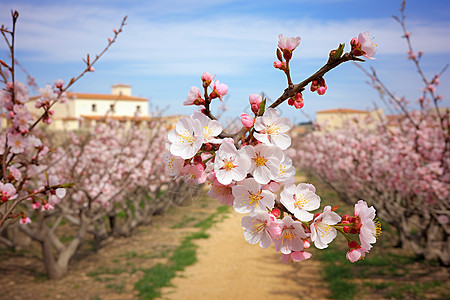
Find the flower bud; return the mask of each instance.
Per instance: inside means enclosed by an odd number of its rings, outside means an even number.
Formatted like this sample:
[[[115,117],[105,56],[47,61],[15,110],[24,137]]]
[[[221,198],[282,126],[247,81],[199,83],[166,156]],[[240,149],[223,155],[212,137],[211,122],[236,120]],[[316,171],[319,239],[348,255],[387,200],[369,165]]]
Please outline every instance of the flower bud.
[[[320,95],[324,95],[326,91],[327,87],[326,89],[326,86],[322,86],[317,89],[317,93]]]
[[[271,211],[271,214],[277,218],[280,217],[281,213],[279,209],[275,208]]]
[[[202,86],[206,88],[207,87],[211,84],[211,82],[214,77],[215,76],[211,76],[209,72],[205,72],[201,75],[201,79],[203,83],[202,82]]]
[[[282,58],[282,53],[279,48],[277,48],[276,55],[278,59],[280,62],[281,63],[283,59]]]
[[[243,125],[243,126],[247,128],[251,128],[254,124],[255,119],[247,114],[243,113],[242,113],[240,117],[241,118],[241,122]]]

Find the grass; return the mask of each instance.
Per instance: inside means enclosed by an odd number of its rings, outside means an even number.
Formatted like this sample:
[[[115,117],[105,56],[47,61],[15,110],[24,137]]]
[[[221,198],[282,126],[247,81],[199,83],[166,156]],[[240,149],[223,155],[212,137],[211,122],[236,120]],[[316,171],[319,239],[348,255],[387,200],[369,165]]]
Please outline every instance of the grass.
[[[438,273],[440,268],[437,262],[429,262],[418,259],[402,250],[393,247],[393,243],[396,239],[396,230],[381,220],[383,233],[364,260],[351,264],[345,257],[348,247],[345,239],[340,235],[331,243],[327,249],[316,251],[316,255],[323,263],[323,278],[329,285],[332,299],[344,299],[348,300],[360,298],[364,294],[372,298],[399,299],[445,299],[450,300],[450,287],[439,279],[433,278],[433,274]],[[341,204],[339,197],[331,190],[310,176],[307,180],[315,185],[324,205],[332,205]],[[353,207],[343,204],[337,212],[341,214],[352,212]]]
[[[178,223],[170,227],[173,229],[181,228],[185,227],[191,222],[196,220],[196,218],[187,216],[188,215],[183,215],[182,220]]]
[[[127,269],[123,268],[114,268],[110,269],[110,268],[99,267],[96,271],[90,272],[89,271],[86,275],[90,277],[97,277],[100,275],[108,274],[113,275],[115,275],[123,273],[127,271]]]
[[[199,239],[205,239],[210,236],[205,231],[224,217],[218,218],[219,216],[228,211],[228,208],[218,207],[215,213],[196,223],[194,227],[199,228],[200,230],[185,237],[180,245],[173,253],[166,264],[159,263],[152,267],[144,270],[144,277],[135,284],[135,289],[139,291],[139,299],[153,299],[161,296],[161,288],[171,286],[170,282],[176,275],[176,271],[183,271],[188,266],[194,264],[197,260],[196,252],[197,247],[192,241]]]

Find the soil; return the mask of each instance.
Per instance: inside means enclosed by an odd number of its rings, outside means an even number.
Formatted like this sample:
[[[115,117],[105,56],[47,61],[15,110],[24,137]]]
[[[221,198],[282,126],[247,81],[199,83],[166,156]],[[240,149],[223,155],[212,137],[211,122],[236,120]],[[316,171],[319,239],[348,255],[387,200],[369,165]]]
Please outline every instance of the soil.
[[[150,225],[141,227],[132,237],[111,239],[99,250],[94,249],[93,243],[87,241],[80,253],[71,263],[69,274],[61,280],[48,280],[42,263],[39,245],[35,243],[29,250],[13,252],[0,248],[0,284],[3,288],[0,299],[10,300],[17,299],[67,299],[114,300],[139,299],[138,292],[133,285],[144,276],[143,270],[151,267],[158,263],[166,263],[172,252],[179,246],[186,235],[200,230],[192,225],[216,212],[218,201],[211,199],[196,200],[186,207],[173,207],[163,216],[155,216]],[[174,287],[162,289],[162,299],[266,299],[307,299],[325,299],[328,292],[326,285],[319,277],[320,265],[318,261],[313,259],[302,263],[284,265],[280,261],[280,254],[275,253],[273,246],[265,250],[256,245],[250,245],[244,239],[240,225],[241,215],[231,211],[223,222],[215,224],[207,232],[211,238],[193,241],[200,247],[197,251],[198,262],[177,275],[172,281]]]
[[[246,242],[242,234],[240,223],[242,215],[232,212],[227,219],[208,231],[211,238],[194,242],[199,246],[198,255],[198,263],[188,267],[177,277],[172,281],[173,287],[164,289],[163,299],[244,299],[248,300],[255,299],[275,299],[280,300],[303,299],[325,299],[329,292],[325,284],[320,277],[320,263],[313,259],[294,264],[281,264],[280,259],[280,253],[275,253],[275,248],[273,244],[268,249],[264,249],[257,245],[251,245]]]
[[[139,293],[134,286],[144,275],[144,271],[158,263],[164,264],[186,236],[199,231],[195,224],[217,212],[218,202],[212,199],[205,198],[194,200],[185,207],[173,206],[164,216],[154,216],[150,225],[140,227],[132,237],[111,239],[104,244],[102,248],[96,250],[91,240],[86,242],[77,257],[71,262],[69,274],[61,280],[53,281],[47,279],[41,257],[39,245],[35,244],[26,250],[13,252],[0,248],[0,285],[2,289],[0,299],[11,300],[33,299],[116,300],[139,299]],[[234,212],[227,213],[226,218],[208,230],[209,238],[192,240],[199,246],[197,250],[197,262],[178,274],[171,282],[171,287],[163,288],[161,299],[194,299],[198,300],[207,299],[280,299],[329,299],[330,292],[321,276],[324,265],[317,258],[315,249],[310,249],[314,256],[310,259],[299,263],[285,265],[280,262],[280,253],[275,253],[273,245],[267,249],[263,249],[257,245],[250,245],[244,239],[240,222],[242,216]],[[447,268],[430,267],[424,268],[424,263],[419,265],[420,277],[413,277],[411,284],[424,282],[428,279],[442,282],[439,292],[433,296],[433,290],[429,290],[424,299],[441,299],[449,280]],[[385,279],[382,275],[371,276],[369,280],[372,284],[398,281],[410,278],[397,272],[399,277]],[[371,289],[363,295],[357,295],[358,299],[390,299],[399,297],[387,297]],[[412,273],[416,270],[408,265],[407,272]],[[387,288],[395,290],[395,285]],[[377,271],[374,266],[372,271]]]

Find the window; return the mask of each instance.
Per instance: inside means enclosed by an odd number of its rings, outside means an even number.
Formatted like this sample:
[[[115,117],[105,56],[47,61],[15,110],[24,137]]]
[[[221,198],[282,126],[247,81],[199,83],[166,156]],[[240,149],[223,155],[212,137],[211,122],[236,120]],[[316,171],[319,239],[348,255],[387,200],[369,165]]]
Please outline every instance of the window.
[[[92,112],[97,112],[97,109],[96,104],[92,104]]]
[[[141,112],[141,106],[139,105],[137,105],[136,110],[136,112]]]
[[[113,114],[115,111],[115,106],[116,105],[112,104],[110,106],[110,110]]]

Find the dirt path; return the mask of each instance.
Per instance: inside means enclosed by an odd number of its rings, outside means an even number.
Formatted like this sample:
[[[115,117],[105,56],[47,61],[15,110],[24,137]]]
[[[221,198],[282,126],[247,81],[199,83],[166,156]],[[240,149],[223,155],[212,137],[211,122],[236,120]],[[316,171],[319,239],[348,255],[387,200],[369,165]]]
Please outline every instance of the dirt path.
[[[250,245],[245,241],[240,224],[242,215],[233,211],[229,217],[209,230],[210,238],[205,240],[196,240],[195,243],[200,246],[197,252],[198,262],[188,268],[171,282],[175,287],[163,289],[163,299],[244,299],[248,300],[255,299],[275,299],[280,300],[287,299],[325,299],[329,291],[319,276],[320,264],[313,256],[310,260],[293,264],[282,264],[280,260],[280,253],[276,253],[273,244],[266,250],[256,245]]]

